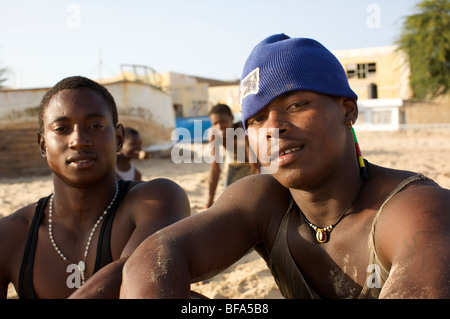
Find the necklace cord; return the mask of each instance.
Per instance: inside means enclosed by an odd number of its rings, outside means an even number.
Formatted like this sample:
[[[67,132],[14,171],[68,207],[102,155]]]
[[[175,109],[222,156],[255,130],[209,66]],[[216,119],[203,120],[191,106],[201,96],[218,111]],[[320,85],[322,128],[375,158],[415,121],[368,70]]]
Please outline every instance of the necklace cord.
[[[317,241],[321,243],[326,242],[327,238],[326,231],[330,231],[342,220],[345,215],[354,205],[358,200],[363,190],[365,183],[366,179],[363,179],[357,195],[355,199],[353,201],[344,211],[340,216],[336,223],[335,223],[323,228],[321,228],[309,221],[300,208],[299,207],[300,212],[307,223],[315,232],[316,230],[316,237]]]

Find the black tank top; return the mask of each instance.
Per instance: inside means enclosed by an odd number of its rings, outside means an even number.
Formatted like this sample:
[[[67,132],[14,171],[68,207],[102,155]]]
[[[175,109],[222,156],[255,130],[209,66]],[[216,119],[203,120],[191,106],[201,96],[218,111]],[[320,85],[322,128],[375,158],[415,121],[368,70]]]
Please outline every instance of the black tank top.
[[[40,199],[37,204],[35,211],[35,214],[31,223],[19,275],[19,280],[18,295],[20,299],[36,299],[36,297],[33,285],[33,268],[36,246],[38,238],[38,231],[42,220],[44,216],[44,210],[51,195]],[[93,273],[94,273],[109,263],[113,261],[110,246],[110,239],[113,220],[118,207],[128,191],[131,181],[127,181],[119,180],[119,192],[115,202],[111,208],[109,213],[105,215],[103,223],[100,232],[97,247],[97,252],[95,265]]]

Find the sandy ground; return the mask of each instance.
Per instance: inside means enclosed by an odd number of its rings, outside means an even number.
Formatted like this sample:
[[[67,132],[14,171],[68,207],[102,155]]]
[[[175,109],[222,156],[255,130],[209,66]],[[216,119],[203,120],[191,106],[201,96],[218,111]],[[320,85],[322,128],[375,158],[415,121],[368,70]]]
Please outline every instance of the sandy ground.
[[[420,172],[436,180],[442,187],[450,188],[450,128],[436,128],[434,129],[412,129],[395,132],[357,132],[363,156],[373,163],[393,168],[409,170]],[[211,298],[282,298],[264,261],[254,252],[250,252],[239,261],[221,274],[204,282],[193,285],[193,289]],[[172,179],[185,189],[191,202],[192,214],[202,211],[205,204],[207,191],[208,163],[176,164],[169,158],[149,158],[135,163],[142,173],[145,180],[161,177]],[[53,188],[50,176],[39,177],[23,177],[11,179],[0,178],[0,217],[10,214],[19,208],[51,193]],[[11,286],[9,296],[14,298],[15,292]],[[193,148],[198,152],[201,150],[201,144]]]

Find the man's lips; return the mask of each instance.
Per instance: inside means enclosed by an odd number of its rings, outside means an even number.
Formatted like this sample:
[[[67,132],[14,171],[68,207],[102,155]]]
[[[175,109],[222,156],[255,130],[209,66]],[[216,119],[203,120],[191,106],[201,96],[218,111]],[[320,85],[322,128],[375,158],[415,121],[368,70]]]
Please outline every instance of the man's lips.
[[[279,166],[283,166],[293,162],[303,149],[305,145],[301,145],[299,146],[293,146],[286,148],[281,148],[277,153],[277,150],[273,151],[272,149],[272,153],[270,159],[271,163],[273,163]]]
[[[300,147],[296,147],[285,150],[281,152],[280,152],[279,156],[282,156],[298,150],[302,148],[302,146],[298,146]]]
[[[90,166],[96,159],[96,156],[93,154],[82,154],[84,155],[79,155],[69,156],[65,162],[69,165],[75,166],[79,168],[82,168]]]
[[[271,153],[270,160],[273,161],[280,157],[284,156],[302,149],[304,148],[304,145],[301,145],[297,146],[279,147],[275,147],[271,149]]]

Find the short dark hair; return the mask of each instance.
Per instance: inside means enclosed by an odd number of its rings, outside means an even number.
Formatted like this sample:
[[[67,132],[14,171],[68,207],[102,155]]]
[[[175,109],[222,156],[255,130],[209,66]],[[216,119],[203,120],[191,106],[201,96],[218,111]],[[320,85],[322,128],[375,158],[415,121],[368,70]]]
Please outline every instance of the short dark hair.
[[[217,104],[210,110],[209,115],[214,114],[223,114],[228,115],[232,117],[233,117],[233,115],[229,106],[225,104]]]
[[[139,132],[136,130],[132,128],[128,127],[126,127],[125,129],[124,127],[125,137],[126,138],[127,138],[131,136],[140,136]]]
[[[46,107],[50,101],[53,96],[61,91],[71,89],[84,88],[88,88],[100,94],[106,101],[112,116],[114,126],[117,126],[118,120],[118,116],[117,107],[113,97],[110,93],[105,87],[94,81],[85,77],[79,76],[74,76],[65,78],[52,87],[44,96],[41,101],[39,108],[39,125],[41,132],[43,129],[43,115]]]

